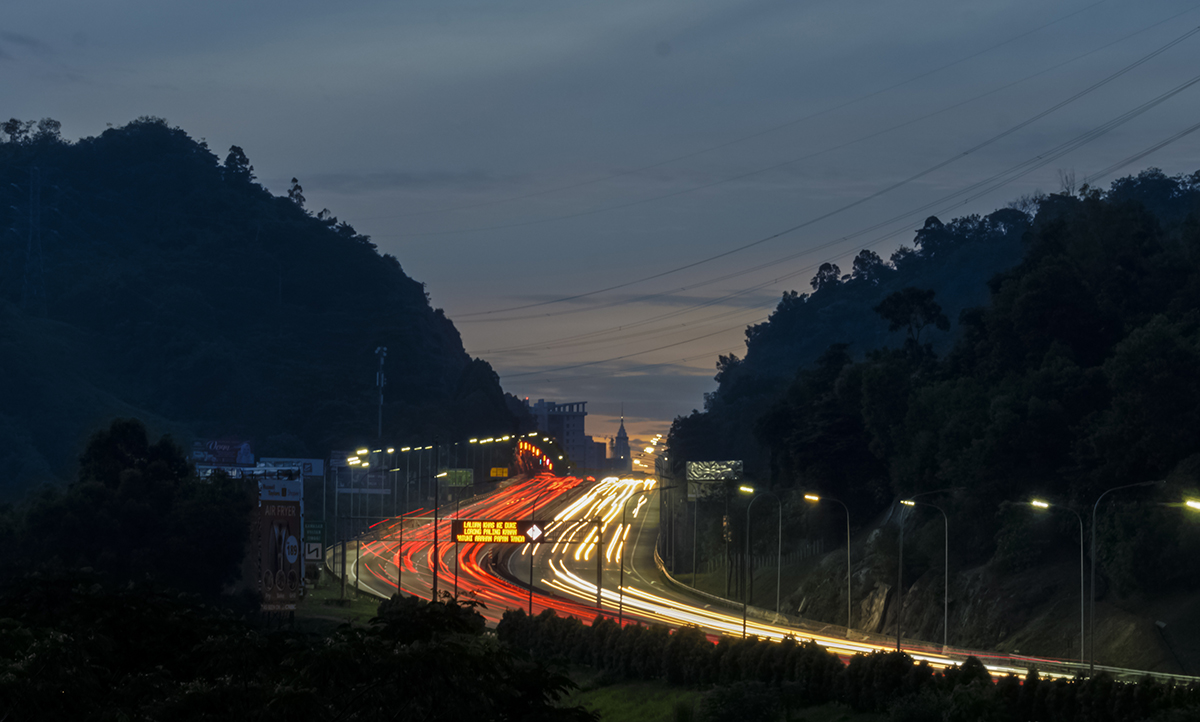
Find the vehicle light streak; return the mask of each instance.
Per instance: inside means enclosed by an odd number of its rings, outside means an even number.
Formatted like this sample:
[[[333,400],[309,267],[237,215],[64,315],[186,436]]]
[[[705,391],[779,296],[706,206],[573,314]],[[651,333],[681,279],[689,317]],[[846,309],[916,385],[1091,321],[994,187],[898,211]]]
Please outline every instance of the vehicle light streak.
[[[552,592],[535,594],[536,606],[587,621],[623,606],[626,615],[635,614],[640,620],[675,627],[694,624],[708,634],[741,636],[742,616],[668,598],[633,584],[601,589],[601,609],[596,609],[596,580],[586,566],[598,549],[599,537],[605,539],[604,560],[611,565],[621,563],[633,524],[621,524],[618,518],[634,494],[642,494],[630,512],[641,524],[656,480],[608,477],[585,488],[583,480],[542,475],[518,482],[470,504],[458,515],[462,518],[483,519],[511,518],[528,511],[539,495],[547,509],[562,502],[567,492],[582,490],[546,523],[547,545],[522,545],[516,555],[538,554],[535,561],[541,572],[536,581]],[[427,597],[430,588],[429,571],[433,565],[433,520],[415,513],[375,525],[363,546],[364,581],[382,597],[396,589],[397,563],[403,566],[403,593]],[[524,608],[530,589],[497,574],[504,554],[489,544],[462,544],[455,558],[453,544],[440,548],[438,553],[454,560],[453,566],[444,558],[438,561],[439,579],[450,583],[457,568],[460,592],[486,602],[485,617],[494,624],[506,608]],[[750,621],[747,632],[764,639],[779,641],[789,636],[801,640],[812,640],[843,657],[891,649],[890,644],[845,639],[762,621]],[[904,652],[939,669],[957,664],[961,659],[909,645]],[[978,655],[992,674],[1025,674],[1004,655]],[[439,532],[449,534],[451,519],[439,516]],[[1071,675],[1040,672],[1045,678]],[[398,542],[403,525],[403,548]],[[1047,663],[1060,664],[1059,660],[1043,660]],[[581,568],[571,570],[572,561]]]

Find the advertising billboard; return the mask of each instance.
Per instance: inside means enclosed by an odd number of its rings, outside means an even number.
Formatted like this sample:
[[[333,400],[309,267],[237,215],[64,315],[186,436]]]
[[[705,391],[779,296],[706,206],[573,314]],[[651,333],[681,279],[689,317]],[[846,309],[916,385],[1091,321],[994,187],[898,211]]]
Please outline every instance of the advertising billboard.
[[[267,611],[294,611],[304,589],[303,518],[303,484],[302,480],[277,479],[259,479],[258,529],[256,536],[259,547],[258,560],[259,590],[262,596],[262,610]]]
[[[193,443],[192,454],[193,463],[200,464],[226,466],[255,466],[255,458],[250,444],[247,440],[231,439],[219,439],[215,440],[198,440]]]
[[[743,462],[739,460],[707,461],[686,462],[686,477],[688,485],[688,500],[695,500],[703,495],[705,486],[711,484],[722,481],[741,481],[743,477]]]
[[[352,464],[346,460],[355,456],[353,452],[335,451],[331,454],[329,473],[332,482],[339,493],[367,494],[379,494],[390,495],[392,484],[383,465],[369,465],[365,467],[361,464]]]
[[[305,477],[320,477],[324,475],[324,460],[318,459],[284,458],[276,457],[264,457],[258,461],[260,465],[270,467],[292,467],[299,468]]]

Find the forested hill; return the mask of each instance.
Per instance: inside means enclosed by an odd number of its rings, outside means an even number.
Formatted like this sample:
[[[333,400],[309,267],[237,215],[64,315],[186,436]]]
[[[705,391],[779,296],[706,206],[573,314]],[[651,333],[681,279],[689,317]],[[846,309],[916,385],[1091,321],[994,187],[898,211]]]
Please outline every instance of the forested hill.
[[[1093,188],[1041,198],[1025,238],[1021,262],[987,282],[988,303],[962,313],[955,343],[941,355],[925,342],[941,333],[910,304],[915,329],[925,325],[919,342],[898,343],[856,358],[841,343],[851,338],[834,332],[818,337],[827,350],[814,362],[798,369],[785,389],[760,395],[757,413],[742,416],[769,462],[755,471],[786,495],[810,488],[845,500],[860,520],[887,507],[899,495],[954,488],[946,510],[964,532],[958,544],[978,562],[994,552],[1014,563],[1028,563],[1028,514],[999,515],[1004,505],[1040,495],[1086,508],[1105,490],[1124,484],[1168,480],[1158,500],[1177,504],[1200,485],[1200,270],[1200,173],[1174,178],[1154,169],[1115,181],[1107,191]],[[1200,525],[1182,521],[1178,510],[1142,505],[1121,520],[1117,557],[1104,562],[1120,583],[1138,586],[1169,585],[1196,571],[1195,557],[1180,550],[1196,548]],[[670,440],[672,460],[712,442],[711,430],[728,419],[724,396],[733,390],[724,381],[710,412],[676,420]],[[855,292],[852,280],[819,291],[803,306]],[[887,324],[888,308],[858,312],[848,325]],[[941,268],[947,276],[960,272],[955,263]],[[782,304],[777,317],[796,313]]]
[[[408,277],[395,257],[379,254],[370,240],[327,212],[306,211],[299,183],[286,198],[272,195],[256,182],[251,164],[239,147],[231,148],[223,162],[202,143],[157,118],[144,118],[73,143],[60,139],[55,121],[4,123],[0,152],[0,432],[0,497],[12,497],[29,482],[70,478],[85,437],[115,416],[140,415],[152,428],[182,437],[236,437],[252,440],[259,455],[324,455],[330,450],[376,437],[375,348],[388,347],[384,438],[458,438],[469,433],[512,432],[516,420],[489,364],[468,357],[453,323],[431,306],[422,284]]]
[[[1027,211],[1038,199],[1026,199],[1017,206],[1001,209],[985,217],[969,216],[945,222],[931,216],[916,234],[912,246],[902,246],[885,261],[872,249],[861,250],[845,274],[836,264],[824,263],[810,282],[810,293],[787,292],[767,321],[747,328],[745,357],[721,356],[717,366],[718,389],[705,397],[705,410],[677,420],[674,441],[677,459],[743,459],[752,474],[767,475],[768,451],[754,434],[754,425],[764,409],[781,396],[800,368],[812,365],[831,344],[845,344],[848,356],[861,359],[874,349],[904,344],[906,330],[889,331],[889,323],[873,310],[884,298],[905,288],[931,290],[950,323],[948,330],[925,329],[921,339],[939,353],[948,350],[957,334],[960,311],[987,303],[987,279],[1020,262],[1023,253],[1022,238],[1032,219]]]

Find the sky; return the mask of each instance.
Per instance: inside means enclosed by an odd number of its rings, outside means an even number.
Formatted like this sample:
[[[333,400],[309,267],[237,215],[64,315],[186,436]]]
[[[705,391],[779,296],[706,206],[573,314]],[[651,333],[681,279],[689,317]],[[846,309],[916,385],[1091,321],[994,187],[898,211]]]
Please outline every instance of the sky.
[[[588,401],[587,432],[600,439],[614,435],[620,413],[635,440],[666,432],[673,418],[703,407],[719,354],[744,354],[744,329],[767,318],[784,291],[805,291],[822,261],[849,270],[852,257],[867,247],[886,258],[933,214],[943,219],[993,211],[1030,194],[1108,182],[1152,166],[1172,175],[1200,170],[1200,132],[1195,133],[1200,87],[1200,3],[1169,0],[890,0],[552,0],[431,0],[281,3],[45,0],[9,6],[0,20],[0,115],[24,119],[56,118],[66,139],[92,136],[145,115],[163,117],[224,156],[232,144],[245,149],[260,182],[279,195],[298,177],[312,212],[326,208],[397,258],[458,327],[469,354],[489,360],[507,391],[532,400]]]

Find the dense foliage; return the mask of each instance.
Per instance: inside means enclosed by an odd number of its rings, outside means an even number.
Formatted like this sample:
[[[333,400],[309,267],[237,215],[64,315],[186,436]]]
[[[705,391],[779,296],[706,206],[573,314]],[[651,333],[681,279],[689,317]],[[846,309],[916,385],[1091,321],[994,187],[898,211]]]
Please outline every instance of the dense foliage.
[[[453,323],[431,306],[422,284],[406,276],[396,258],[378,253],[369,238],[327,212],[306,211],[301,186],[295,181],[287,197],[272,195],[256,182],[249,159],[235,145],[222,162],[204,143],[156,118],[143,118],[71,144],[60,138],[54,121],[4,123],[0,152],[0,346],[0,463],[7,471],[0,495],[14,497],[25,482],[73,475],[70,459],[85,436],[115,416],[140,416],[157,429],[204,437],[250,439],[262,456],[317,455],[376,436],[375,348],[387,347],[384,431],[389,438],[457,438],[470,433],[512,432],[516,420],[489,364],[468,358]]]
[[[326,636],[286,630],[266,631],[230,614],[176,593],[142,585],[109,588],[85,572],[65,576],[31,576],[0,589],[0,717],[9,720],[374,720],[587,721],[595,718],[580,709],[555,705],[572,686],[569,680],[484,633],[482,619],[470,608],[451,601],[431,603],[399,598],[384,602],[368,628],[344,625]]]
[[[1036,496],[1088,510],[1102,491],[1123,484],[1169,479],[1157,500],[1179,502],[1200,478],[1200,295],[1200,175],[1169,177],[1153,169],[1114,182],[1109,190],[1090,189],[1040,198],[1031,224],[1015,209],[943,225],[930,222],[918,234],[918,250],[883,273],[898,274],[918,257],[931,266],[958,249],[987,248],[988,228],[1002,227],[1023,236],[1024,260],[989,280],[990,303],[958,313],[958,336],[940,357],[935,343],[950,309],[936,283],[896,289],[866,312],[860,302],[844,329],[831,324],[803,330],[826,345],[822,356],[800,367],[784,391],[760,398],[753,425],[756,445],[720,450],[731,458],[754,458],[755,448],[766,450],[767,462],[754,471],[780,490],[815,490],[846,501],[859,524],[900,497],[944,488],[956,491],[939,497],[955,527],[952,566],[994,560],[1013,569],[1036,563],[1052,547],[1071,549],[1079,537],[1074,517],[1055,515],[1055,533],[1033,533],[1036,515],[1003,507]],[[1101,570],[1125,590],[1194,587],[1200,575],[1200,524],[1177,508],[1114,503],[1100,517]],[[766,334],[798,335],[802,329],[772,320],[764,330],[751,330],[747,363],[724,363],[719,394],[707,413],[677,420],[671,434],[671,459],[682,461],[734,418],[724,399],[755,377],[744,369]],[[804,318],[788,304],[805,308],[825,297],[861,295],[865,280],[824,281],[818,276],[814,296],[781,302],[777,319]],[[895,330],[901,342],[857,357],[846,344],[864,322]],[[936,531],[910,540],[914,565],[941,553],[941,516],[918,508],[921,518],[936,519]],[[958,261],[937,268],[948,277],[959,273]],[[1149,499],[1144,490],[1119,497],[1129,501]],[[793,510],[812,507],[793,496]]]
[[[714,722],[777,719],[788,710],[835,701],[863,712],[887,713],[891,720],[907,722],[1025,722],[1029,720],[1087,720],[1125,722],[1154,719],[1186,719],[1200,713],[1200,687],[1161,683],[1149,678],[1135,684],[1118,682],[1104,674],[1088,679],[1042,679],[1034,669],[1023,679],[1010,675],[994,679],[979,660],[970,656],[962,665],[939,671],[900,652],[857,653],[845,665],[834,653],[813,642],[723,638],[713,645],[698,628],[684,628],[671,632],[660,626],[622,625],[603,617],[586,626],[574,618],[559,618],[550,609],[533,618],[518,609],[506,613],[497,630],[498,637],[543,659],[561,659],[598,668],[619,679],[666,680],[671,684],[710,687],[701,704],[699,719]]]
[[[987,302],[986,280],[1021,261],[1021,237],[1031,222],[1028,213],[1007,207],[985,217],[969,216],[946,223],[930,216],[914,238],[914,247],[903,246],[886,261],[868,247],[856,254],[851,272],[843,275],[836,264],[822,263],[811,283],[812,293],[786,292],[767,321],[746,329],[746,354],[721,356],[717,364],[718,389],[705,397],[704,410],[676,419],[670,437],[673,459],[700,460],[742,459],[748,472],[763,479],[769,473],[770,451],[754,434],[755,423],[765,408],[777,400],[801,368],[815,364],[832,344],[844,344],[849,358],[862,359],[871,350],[890,344],[903,345],[912,330],[907,323],[894,329],[873,310],[892,295],[905,289],[933,291],[949,322],[956,320],[961,311]],[[952,345],[951,325],[926,330],[919,340],[942,352]]]
[[[159,584],[213,599],[237,580],[247,552],[258,492],[256,484],[219,475],[203,480],[196,477],[184,451],[167,435],[151,444],[145,426],[135,419],[118,419],[108,428],[94,434],[80,457],[78,479],[64,489],[44,487],[0,516],[0,537],[6,553],[0,560],[0,585],[5,577],[37,569],[90,569],[117,583],[153,579]]]

